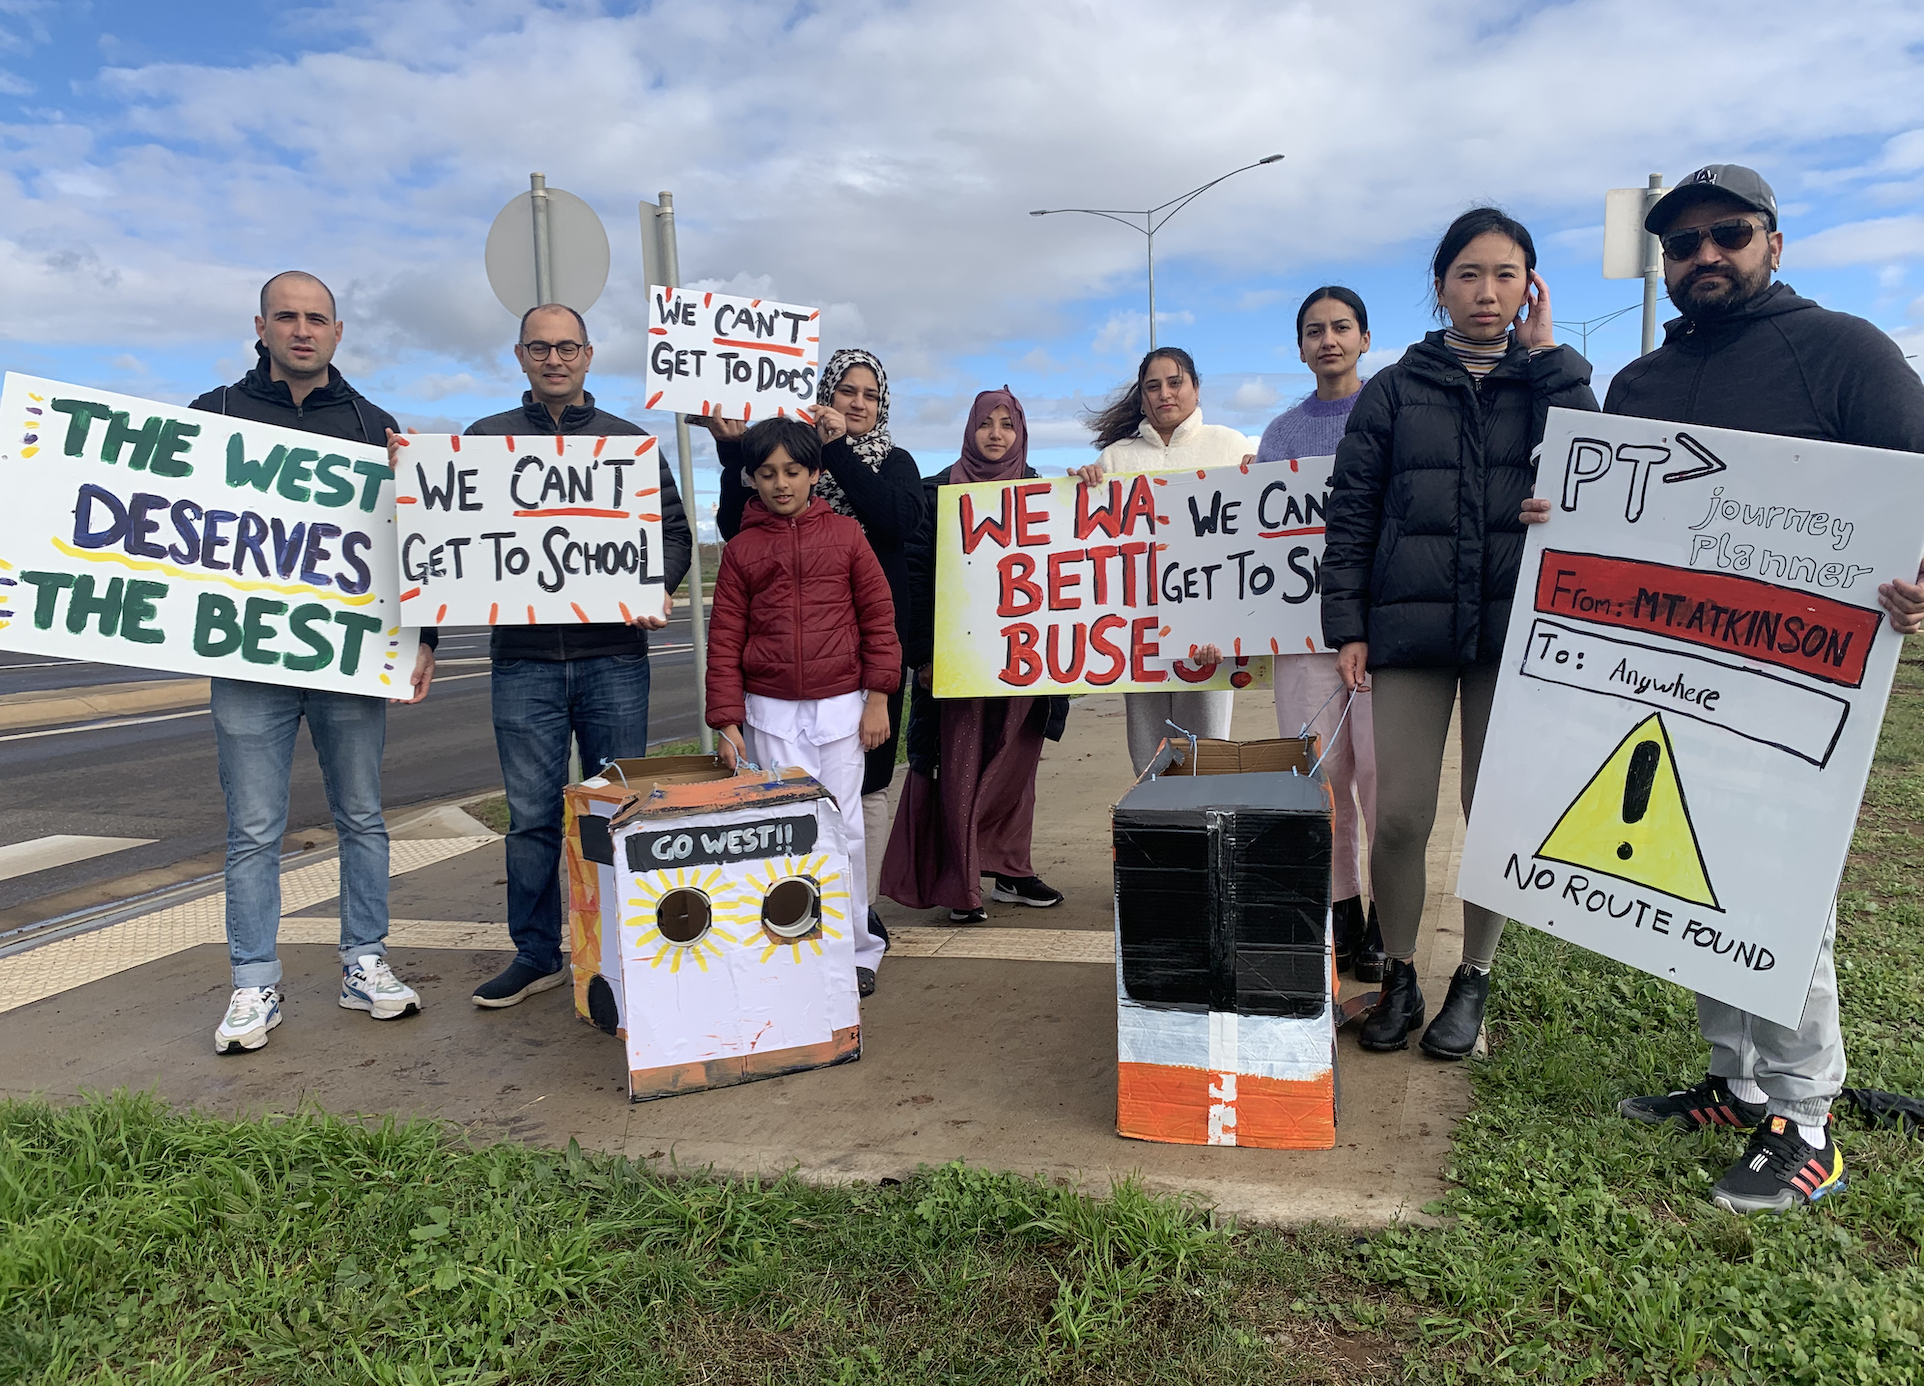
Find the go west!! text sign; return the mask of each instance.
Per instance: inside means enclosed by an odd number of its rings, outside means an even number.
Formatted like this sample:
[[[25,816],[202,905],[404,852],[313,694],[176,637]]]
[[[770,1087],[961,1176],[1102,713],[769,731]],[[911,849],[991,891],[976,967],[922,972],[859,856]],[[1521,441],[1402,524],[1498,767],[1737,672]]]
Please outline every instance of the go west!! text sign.
[[[784,415],[812,421],[819,365],[819,309],[655,285],[649,291],[646,408],[748,421]]]
[[[1530,526],[1511,614],[1486,748],[1456,891],[1466,899],[1784,1025],[1798,1024],[1847,853],[1902,641],[1878,608],[1878,583],[1916,573],[1924,540],[1924,458],[1889,451],[1554,409],[1544,435],[1537,491],[1555,501],[1549,523]]]
[[[937,571],[934,691],[937,697],[999,697],[1086,691],[1166,691],[1172,688],[1228,689],[1260,686],[1269,680],[1269,661],[1245,657],[1203,666],[1168,644],[1170,608],[1158,598],[1166,581],[1183,601],[1183,577],[1159,558],[1157,534],[1167,529],[1172,507],[1185,507],[1195,472],[1111,476],[1092,489],[1071,478],[982,483],[939,488],[936,519]]]
[[[0,472],[10,501],[0,512],[0,648],[115,664],[380,696],[406,693],[415,658],[418,632],[403,626],[395,580],[392,476],[384,449],[12,373],[0,388]]]
[[[402,615],[417,624],[543,624],[622,621],[662,611],[664,599],[658,439],[651,437],[410,435],[400,455],[396,498]]]

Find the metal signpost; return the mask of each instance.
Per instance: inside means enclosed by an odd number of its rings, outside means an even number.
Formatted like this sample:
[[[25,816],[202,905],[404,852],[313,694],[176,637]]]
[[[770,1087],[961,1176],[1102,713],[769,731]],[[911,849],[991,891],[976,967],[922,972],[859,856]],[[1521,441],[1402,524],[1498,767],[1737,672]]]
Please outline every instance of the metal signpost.
[[[1643,220],[1665,190],[1663,174],[1650,174],[1645,188],[1612,189],[1606,193],[1603,277],[1615,279],[1640,278],[1644,279],[1642,355],[1655,349],[1658,300],[1662,285],[1661,249],[1657,238],[1643,230]]]
[[[686,414],[675,413],[681,489],[692,532],[691,564],[688,572],[691,640],[693,646],[700,750],[705,754],[715,751],[714,731],[706,724],[705,688],[706,658],[704,593],[692,447]],[[681,286],[672,192],[661,191],[658,203],[639,202],[645,285]]]

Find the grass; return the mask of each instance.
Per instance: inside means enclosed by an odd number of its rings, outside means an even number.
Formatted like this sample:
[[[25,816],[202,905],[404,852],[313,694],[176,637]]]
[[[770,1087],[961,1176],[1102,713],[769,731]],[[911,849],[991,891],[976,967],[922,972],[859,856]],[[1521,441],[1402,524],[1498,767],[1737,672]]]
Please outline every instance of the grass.
[[[589,1383],[1420,1382],[1915,1383],[1924,1348],[1924,1142],[1839,1118],[1853,1188],[1809,1213],[1744,1220],[1715,1211],[1705,1192],[1742,1145],[1738,1135],[1658,1132],[1615,1117],[1617,1098],[1694,1079],[1704,1064],[1686,993],[1522,927],[1507,936],[1491,1004],[1492,1057],[1472,1068],[1477,1107],[1455,1130],[1451,1194],[1430,1209],[1441,1221],[1357,1238],[1335,1229],[1235,1229],[1196,1205],[1123,1187],[1111,1199],[957,1165],[924,1171],[903,1184],[839,1189],[699,1178],[583,1153],[471,1146],[433,1123],[347,1122],[316,1112],[240,1123],[172,1112],[144,1096],[114,1095],[60,1109],[29,1101],[0,1105],[0,1380],[102,1386],[124,1382]],[[1839,962],[1854,1084],[1924,1094],[1924,898],[1924,658],[1902,665],[1840,901]]]

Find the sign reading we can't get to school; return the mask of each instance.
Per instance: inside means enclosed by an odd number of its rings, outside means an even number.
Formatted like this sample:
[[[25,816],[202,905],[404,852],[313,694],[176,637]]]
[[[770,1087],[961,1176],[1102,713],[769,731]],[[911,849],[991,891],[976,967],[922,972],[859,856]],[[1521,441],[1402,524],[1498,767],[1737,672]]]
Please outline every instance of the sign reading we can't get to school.
[[[395,581],[392,474],[382,449],[9,372],[0,391],[0,475],[9,501],[0,511],[0,648],[123,665],[381,696],[403,692],[413,671],[418,632],[403,626]]]
[[[650,286],[645,408],[745,421],[788,415],[812,423],[819,368],[819,309],[716,293]]]
[[[665,595],[657,440],[654,436],[536,436],[409,435],[400,453],[396,509],[403,619],[420,624],[563,624],[622,621],[662,612]]]

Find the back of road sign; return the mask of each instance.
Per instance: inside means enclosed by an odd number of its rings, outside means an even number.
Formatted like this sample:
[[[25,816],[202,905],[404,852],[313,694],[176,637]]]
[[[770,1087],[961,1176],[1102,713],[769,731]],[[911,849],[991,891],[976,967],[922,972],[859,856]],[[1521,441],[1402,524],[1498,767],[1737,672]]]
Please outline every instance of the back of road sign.
[[[610,244],[598,215],[581,199],[560,189],[548,188],[550,256],[553,270],[552,300],[585,313],[598,299],[606,286],[610,265]],[[486,241],[485,264],[491,287],[504,306],[518,317],[537,304],[531,194],[523,192],[509,202],[496,217]]]

